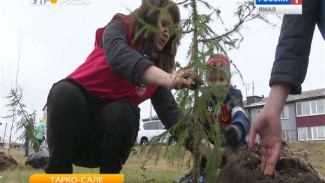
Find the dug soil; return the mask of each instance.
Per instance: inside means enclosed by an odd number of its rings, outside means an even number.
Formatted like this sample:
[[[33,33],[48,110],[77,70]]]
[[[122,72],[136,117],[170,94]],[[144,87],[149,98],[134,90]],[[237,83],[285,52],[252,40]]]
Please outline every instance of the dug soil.
[[[5,155],[5,153],[4,152],[0,152],[0,171],[3,171],[8,169],[14,167],[18,166],[18,164],[16,160],[10,155]]]
[[[261,157],[261,149],[260,145],[256,144],[254,150],[250,151],[247,149],[239,149],[235,152],[231,153],[227,158],[225,165],[221,169],[215,183],[307,183],[325,183],[325,179],[316,171],[306,151],[302,152],[293,152],[285,141],[284,143],[283,141],[278,162],[276,167],[276,171],[275,176],[271,177],[265,176],[262,173],[260,169]]]

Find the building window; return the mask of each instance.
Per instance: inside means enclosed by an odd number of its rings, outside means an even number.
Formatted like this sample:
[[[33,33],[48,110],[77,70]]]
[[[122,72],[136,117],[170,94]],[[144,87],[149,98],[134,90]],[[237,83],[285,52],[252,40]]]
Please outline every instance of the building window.
[[[303,103],[302,104],[302,115],[305,116],[312,114],[310,112],[310,102],[305,102]]]
[[[308,139],[307,136],[307,128],[298,128],[298,138],[299,142],[301,140],[307,140]]]
[[[297,103],[296,106],[297,112],[297,116],[301,116],[302,113],[301,108],[302,110],[301,103]]]
[[[312,135],[313,133],[313,138],[311,139],[314,139],[318,137],[318,135],[316,134],[318,134],[317,130],[319,129],[315,127],[311,127],[312,132],[313,131]]]
[[[325,126],[319,126],[317,129],[317,134],[318,132],[317,136],[318,134],[318,138],[325,139]]]
[[[298,139],[299,141],[310,140],[325,140],[325,126],[316,126],[312,127],[304,127],[298,128]]]
[[[299,102],[296,104],[297,112],[297,117],[304,116],[316,115],[325,114],[325,99],[319,99],[321,100],[316,100],[303,102]]]
[[[285,105],[281,114],[281,119],[289,119],[289,116],[288,107],[286,104],[286,107]]]
[[[307,139],[311,139],[309,140],[314,139],[312,132],[312,127],[307,127]]]
[[[323,100],[318,100],[317,103],[317,113],[320,114],[325,114],[325,99],[321,99]]]
[[[317,114],[316,107],[317,109],[316,105],[317,107],[316,101],[311,101],[310,105],[311,103],[311,113],[309,113],[313,115]]]

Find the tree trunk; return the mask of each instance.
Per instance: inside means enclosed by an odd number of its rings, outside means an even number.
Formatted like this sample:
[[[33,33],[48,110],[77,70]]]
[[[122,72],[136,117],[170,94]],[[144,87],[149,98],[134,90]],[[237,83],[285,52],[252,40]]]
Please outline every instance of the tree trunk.
[[[14,107],[13,106],[13,111],[12,124],[10,130],[9,143],[8,154],[10,154],[11,145],[11,141],[12,133],[14,127],[15,115],[16,108]]]
[[[193,44],[193,49],[191,57],[191,61],[195,63],[198,62],[198,56],[199,52],[198,47],[198,19],[197,4],[196,0],[191,0],[191,4],[193,11],[192,15],[193,21],[193,40],[192,38]],[[193,159],[193,179],[192,181],[193,183],[197,183],[198,174],[198,167],[199,155],[197,147],[198,143],[195,142],[194,144]],[[196,131],[198,124],[198,119],[197,115],[194,114],[194,131]],[[195,105],[199,94],[197,90],[195,90],[194,93],[194,103]],[[194,72],[198,72],[198,68],[194,68]]]
[[[5,139],[6,135],[7,123],[9,122],[6,121],[5,132],[4,133],[3,144],[3,148],[5,145]]]

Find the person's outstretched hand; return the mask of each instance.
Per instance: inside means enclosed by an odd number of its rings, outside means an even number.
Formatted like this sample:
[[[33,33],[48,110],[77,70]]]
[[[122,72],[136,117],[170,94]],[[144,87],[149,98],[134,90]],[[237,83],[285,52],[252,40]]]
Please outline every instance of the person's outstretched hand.
[[[170,89],[174,89],[178,90],[180,89],[187,88],[191,90],[195,90],[198,87],[203,84],[203,82],[200,76],[195,72],[188,69],[184,70],[180,70],[172,74],[171,75],[171,80],[170,85],[166,88]]]
[[[281,146],[281,122],[279,114],[270,114],[263,109],[251,127],[249,141],[249,148],[252,149],[255,144],[255,139],[258,132],[261,139],[261,155],[262,153],[261,171],[266,175],[270,176],[274,174],[274,170],[278,159],[279,153]]]
[[[150,66],[143,72],[140,81],[143,84],[161,86],[169,90],[175,89],[177,90],[185,88],[187,88],[191,90],[194,90],[204,83],[203,82],[200,76],[196,72],[189,69],[183,69],[178,71],[171,74],[166,72],[159,68],[155,66]]]
[[[287,84],[272,84],[270,95],[264,107],[258,116],[256,120],[252,125],[250,130],[249,143],[249,148],[252,149],[255,144],[256,135],[259,134],[261,141],[261,152],[262,156],[261,167],[261,171],[266,175],[270,176],[274,174],[276,164],[278,159],[281,146],[282,135],[281,122],[281,114],[291,87]]]

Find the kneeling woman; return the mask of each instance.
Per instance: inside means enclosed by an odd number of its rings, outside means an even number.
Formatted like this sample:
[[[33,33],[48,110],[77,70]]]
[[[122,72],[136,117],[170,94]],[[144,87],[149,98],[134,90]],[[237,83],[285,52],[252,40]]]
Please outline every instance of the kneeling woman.
[[[129,15],[116,14],[106,27],[97,30],[96,35],[95,47],[84,63],[68,76],[54,85],[49,94],[47,101],[47,110],[48,114],[47,125],[48,143],[50,154],[49,162],[45,168],[46,173],[73,173],[72,164],[87,167],[100,167],[100,173],[118,173],[127,159],[136,138],[138,131],[140,115],[140,110],[137,106],[144,101],[150,98],[159,117],[168,129],[178,121],[177,103],[169,90],[184,88],[195,89],[200,82],[200,78],[194,73],[188,70],[183,70],[175,73],[171,72],[175,64],[176,49],[179,43],[180,36],[177,31],[173,31],[173,27],[179,26],[180,20],[180,15],[178,7],[174,2],[167,0],[145,0],[140,7]],[[194,76],[195,83],[191,83],[187,77]],[[144,26],[151,27],[145,30]],[[152,11],[153,6],[157,7]]]

